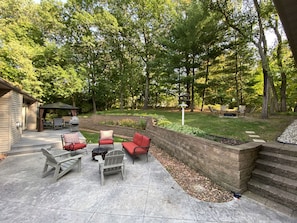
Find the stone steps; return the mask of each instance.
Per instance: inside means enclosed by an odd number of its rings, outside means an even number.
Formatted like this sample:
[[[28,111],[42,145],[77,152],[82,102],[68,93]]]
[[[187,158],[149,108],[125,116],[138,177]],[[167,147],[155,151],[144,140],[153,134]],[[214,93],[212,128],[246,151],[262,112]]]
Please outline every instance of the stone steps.
[[[259,154],[259,158],[267,161],[276,162],[280,164],[286,165],[294,167],[296,165],[297,161],[297,157],[292,156],[284,154],[274,153],[273,152],[261,151]]]
[[[262,183],[268,184],[283,190],[297,195],[297,180],[289,179],[289,178],[266,172],[258,169],[255,169],[252,174],[253,174],[253,179],[258,181]]]
[[[62,145],[61,144],[60,142],[54,142],[50,143],[47,143],[35,145],[14,146],[11,150],[7,152],[7,154],[8,156],[24,154],[39,152],[41,152],[41,148],[49,147],[54,148],[58,148]]]
[[[276,144],[279,146],[275,146],[275,144],[271,144],[267,143],[262,147],[262,150],[260,151],[266,152],[270,152],[278,154],[288,155],[292,157],[297,157],[297,144],[296,146],[280,144]]]
[[[260,196],[262,196],[287,207],[295,211],[296,211],[297,199],[297,195],[291,193],[272,186],[266,183],[262,183],[258,181],[252,179],[249,183],[249,190],[257,194],[263,194]]]
[[[276,144],[272,145],[268,144],[264,144],[255,163],[255,169],[253,170],[251,179],[248,183],[248,190],[253,193],[266,199],[276,203],[291,210],[293,215],[297,216],[297,147],[284,146],[281,144]]]
[[[280,164],[276,162],[273,162],[261,159],[257,159],[259,160],[256,160],[256,169],[259,169],[267,172],[268,173],[272,173],[278,175],[287,177],[291,179],[297,180],[297,168],[295,168],[291,166]]]

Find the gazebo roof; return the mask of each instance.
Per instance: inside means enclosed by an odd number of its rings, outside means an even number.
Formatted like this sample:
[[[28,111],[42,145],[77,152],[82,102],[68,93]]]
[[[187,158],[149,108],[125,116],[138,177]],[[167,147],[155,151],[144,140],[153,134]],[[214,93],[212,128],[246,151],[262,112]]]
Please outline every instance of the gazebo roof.
[[[55,102],[57,103],[48,104],[40,106],[41,109],[55,109],[70,110],[77,110],[80,108],[70,105],[60,102]]]

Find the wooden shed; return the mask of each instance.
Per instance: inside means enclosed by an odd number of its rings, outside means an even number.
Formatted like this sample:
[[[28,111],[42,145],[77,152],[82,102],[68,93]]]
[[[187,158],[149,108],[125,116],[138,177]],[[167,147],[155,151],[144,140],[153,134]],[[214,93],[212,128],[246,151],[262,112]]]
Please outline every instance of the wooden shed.
[[[22,133],[25,129],[32,130],[36,130],[37,126],[37,113],[38,105],[39,101],[31,96],[27,93],[18,88],[1,78],[0,79],[0,136],[1,140],[0,147],[0,153],[4,153],[10,151],[13,144],[18,142],[21,139]]]

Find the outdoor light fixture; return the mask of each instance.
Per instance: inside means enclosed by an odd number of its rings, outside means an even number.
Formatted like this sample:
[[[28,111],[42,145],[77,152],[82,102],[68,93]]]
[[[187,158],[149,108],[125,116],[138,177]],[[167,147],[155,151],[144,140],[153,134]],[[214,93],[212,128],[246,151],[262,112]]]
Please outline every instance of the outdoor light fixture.
[[[188,105],[183,102],[179,105],[182,109],[182,127],[184,124],[184,110]]]
[[[23,127],[22,126],[22,123],[17,121],[16,123],[16,127],[19,128]]]

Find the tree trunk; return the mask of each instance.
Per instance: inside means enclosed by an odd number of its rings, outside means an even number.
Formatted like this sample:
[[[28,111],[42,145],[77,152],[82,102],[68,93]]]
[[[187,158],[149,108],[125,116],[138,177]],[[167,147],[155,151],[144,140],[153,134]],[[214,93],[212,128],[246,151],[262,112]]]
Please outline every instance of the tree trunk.
[[[285,72],[283,68],[283,64],[282,59],[283,61],[282,52],[283,46],[282,37],[278,29],[278,19],[276,19],[275,26],[273,26],[274,31],[277,37],[278,42],[277,51],[277,62],[281,75],[281,79],[280,98],[280,111],[283,112],[287,111],[286,98],[287,81],[287,77]]]
[[[263,87],[263,93],[262,112],[262,116],[263,120],[268,118],[268,114],[269,94],[269,81],[270,69],[268,61],[267,52],[267,43],[261,18],[261,10],[259,4],[257,0],[253,0],[255,8],[257,13],[257,17],[259,28],[259,38],[258,43],[256,43],[261,58],[263,74],[263,78],[264,82]]]
[[[185,103],[186,103],[189,108],[190,106],[189,96],[191,95],[190,92],[191,92],[190,89],[191,84],[189,79],[190,75],[190,71],[191,73],[189,65],[188,59],[187,57],[186,68],[186,78],[187,76],[186,85],[186,91],[187,95],[186,96],[187,98]]]
[[[209,65],[210,67],[209,63],[209,59],[207,59],[206,72],[204,85],[202,93],[202,100],[201,111],[203,111],[204,104],[206,93],[206,86],[208,82],[209,70]]]
[[[145,92],[144,105],[144,109],[148,109],[149,101],[149,73],[147,69],[146,70],[146,77],[145,88]]]
[[[192,76],[191,91],[191,110],[189,111],[193,112],[194,111],[194,107],[195,95],[194,91],[195,75],[195,69],[193,65],[192,72]]]
[[[286,112],[287,110],[286,95],[287,82],[287,78],[285,72],[281,72],[281,80],[282,78],[281,85],[280,93],[281,99],[281,109],[280,107],[281,112]]]
[[[268,107],[269,95],[268,91],[269,93],[268,82],[268,74],[267,69],[266,71],[263,67],[263,74],[264,80],[263,93],[262,110],[262,117],[263,119],[267,119],[268,117]]]
[[[235,76],[236,92],[236,98],[237,108],[239,112],[240,99],[239,101],[239,82],[238,77],[239,73],[238,68],[239,67],[238,64],[239,63],[238,56],[238,50],[236,45],[235,60]],[[236,35],[235,38],[235,42],[237,45],[236,40]]]
[[[92,91],[92,99],[93,111],[94,115],[97,111],[96,106],[96,102],[95,98],[94,91]]]

